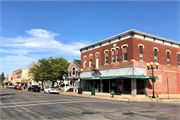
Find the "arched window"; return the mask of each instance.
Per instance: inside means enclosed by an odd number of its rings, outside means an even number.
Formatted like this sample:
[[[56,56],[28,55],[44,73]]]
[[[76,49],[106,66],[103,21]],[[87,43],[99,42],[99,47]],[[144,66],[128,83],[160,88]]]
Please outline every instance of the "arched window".
[[[143,46],[141,45],[139,45],[139,60],[142,61],[143,61]]]
[[[178,53],[178,66],[180,66],[180,53]]]
[[[112,63],[116,62],[115,61],[114,53],[114,49],[111,51],[112,55]]]
[[[118,50],[120,49],[116,48],[115,55],[116,53],[116,62],[119,62],[119,54]]]
[[[124,46],[122,49],[123,55],[123,59],[124,61],[127,60],[127,46]]]
[[[71,75],[75,75],[75,68],[74,66],[72,72],[73,70],[73,74]]]
[[[96,69],[99,69],[99,52],[95,54],[96,56]]]
[[[165,51],[167,52],[167,64],[170,65],[170,51],[169,50]]]
[[[155,48],[154,51],[154,62],[158,62],[158,49]]]
[[[85,60],[84,62],[84,68],[86,68],[86,66],[87,62]]]
[[[92,67],[92,60],[90,60],[89,63],[89,67]]]
[[[105,64],[108,64],[108,51],[105,51]]]

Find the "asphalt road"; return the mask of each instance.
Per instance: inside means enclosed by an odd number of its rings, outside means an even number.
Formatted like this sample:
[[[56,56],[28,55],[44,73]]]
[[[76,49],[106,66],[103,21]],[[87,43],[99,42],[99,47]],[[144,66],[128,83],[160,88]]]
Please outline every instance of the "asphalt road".
[[[74,96],[54,94],[47,94],[35,92],[29,92],[4,88],[0,88],[1,101],[0,102],[0,119],[17,120],[29,120],[29,119],[33,120],[37,119],[40,120],[44,120],[48,119],[52,120],[56,119],[57,120],[65,120],[69,119],[76,120],[76,119],[81,120],[107,120],[130,119],[135,120],[133,119],[144,120],[166,120],[170,119],[180,120],[180,109],[179,102],[148,102],[126,101],[121,101],[93,98]]]

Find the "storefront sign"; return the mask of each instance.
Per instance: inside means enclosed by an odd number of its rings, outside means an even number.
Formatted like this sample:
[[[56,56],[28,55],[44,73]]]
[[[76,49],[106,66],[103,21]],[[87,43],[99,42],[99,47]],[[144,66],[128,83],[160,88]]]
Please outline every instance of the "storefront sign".
[[[99,79],[99,77],[92,77],[92,79]]]

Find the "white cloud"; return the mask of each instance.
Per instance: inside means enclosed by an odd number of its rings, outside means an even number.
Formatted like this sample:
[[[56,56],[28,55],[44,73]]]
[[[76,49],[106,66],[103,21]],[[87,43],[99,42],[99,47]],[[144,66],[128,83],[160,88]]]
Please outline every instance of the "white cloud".
[[[23,68],[27,68],[29,64],[33,61],[37,61],[39,59],[45,58],[49,58],[51,56],[57,56],[66,58],[67,57],[72,60],[72,59],[76,58],[80,58],[80,53],[79,49],[87,45],[88,43],[89,42],[85,41],[74,42],[74,40],[70,41],[70,43],[65,42],[61,43],[59,39],[59,41],[54,38],[59,35],[50,31],[45,30],[41,29],[30,29],[32,30],[24,31],[30,36],[28,37],[24,37],[20,36],[12,38],[1,37],[1,41],[2,41],[0,52],[3,53],[3,58],[1,58],[1,61],[3,69],[2,71],[9,70],[6,74],[8,74],[10,70],[11,71],[10,73],[16,69]]]
[[[25,32],[28,34],[36,37],[45,38],[54,38],[54,37],[59,35],[60,34],[53,33],[50,31],[45,30],[41,29],[32,29],[28,31]]]
[[[29,37],[21,37],[21,36],[14,38],[2,38],[3,42],[3,45],[1,45],[5,48],[11,48],[11,49],[1,49],[1,52],[5,52],[8,53],[8,51],[12,53],[13,54],[17,54],[16,50],[20,51],[24,51],[18,53],[23,55],[26,54],[27,54],[30,52],[40,52],[55,53],[58,55],[68,55],[75,56],[80,55],[80,53],[79,49],[84,46],[89,42],[85,42],[87,41],[81,42],[74,42],[63,44],[61,43],[53,37],[60,35],[59,34],[53,33],[50,31],[45,30],[41,29],[32,29],[28,31],[25,32],[29,35],[32,35]],[[14,52],[12,52],[12,50],[13,48]]]
[[[34,61],[35,61],[39,60],[32,57],[30,57],[19,55],[17,56],[11,56],[1,57],[0,61],[1,65],[1,70],[2,68],[1,73],[2,71],[6,74],[5,75],[10,73],[10,74],[14,71],[21,68],[28,68],[28,66]]]

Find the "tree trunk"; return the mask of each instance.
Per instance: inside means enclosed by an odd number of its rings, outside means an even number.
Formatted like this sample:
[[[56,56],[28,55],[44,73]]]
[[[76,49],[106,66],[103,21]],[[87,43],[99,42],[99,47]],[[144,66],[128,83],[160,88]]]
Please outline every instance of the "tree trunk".
[[[54,87],[54,81],[52,81],[52,87]]]
[[[44,91],[44,80],[42,80],[42,91]]]

